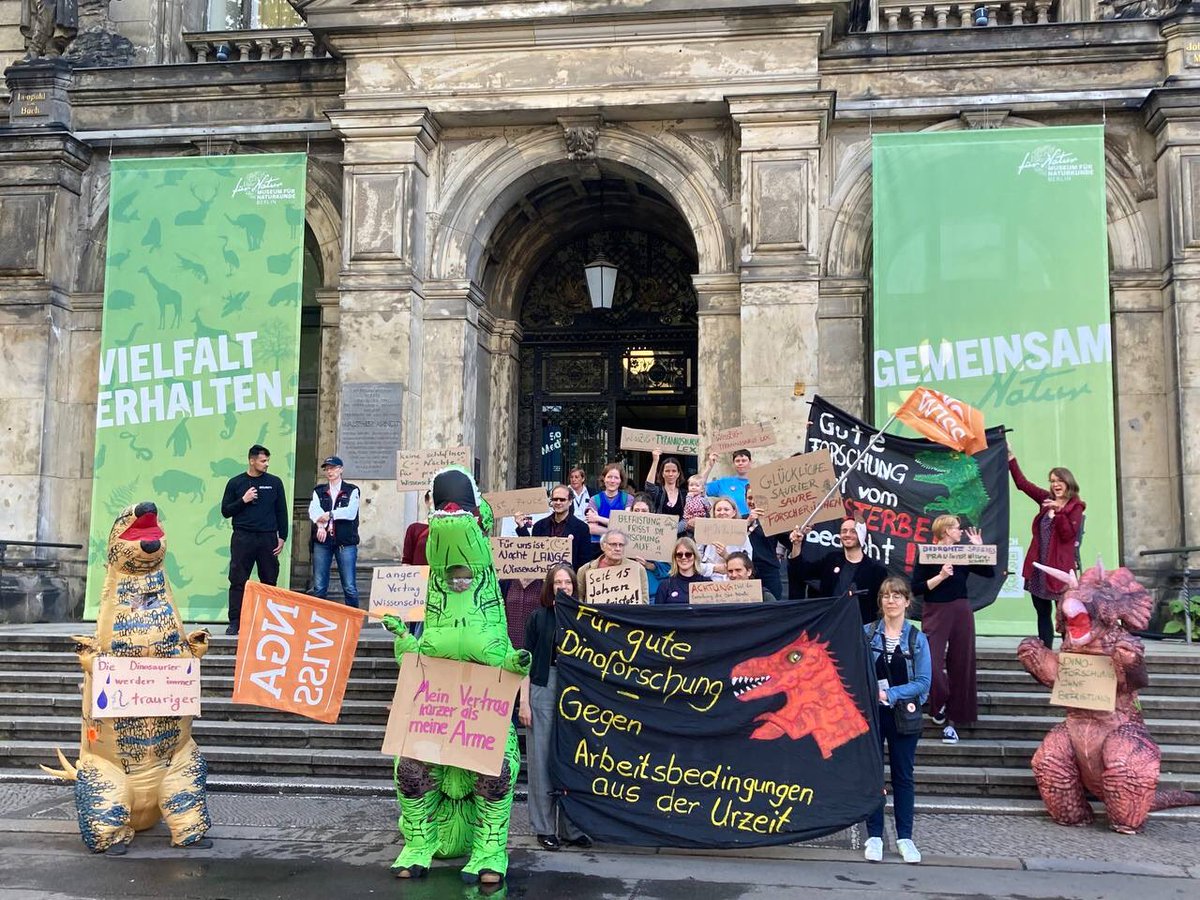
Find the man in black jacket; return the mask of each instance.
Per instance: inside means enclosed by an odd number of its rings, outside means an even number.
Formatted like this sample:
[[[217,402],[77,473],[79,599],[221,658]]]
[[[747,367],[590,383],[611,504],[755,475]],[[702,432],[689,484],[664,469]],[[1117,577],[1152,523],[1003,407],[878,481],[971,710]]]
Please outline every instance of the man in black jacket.
[[[571,488],[564,484],[558,484],[552,490],[550,496],[551,515],[532,524],[532,537],[570,537],[572,541],[572,566],[576,570],[591,559],[591,546],[590,532],[587,524],[573,515],[571,502],[572,494]],[[531,519],[526,517],[516,530],[519,536],[529,536]]]
[[[264,584],[273,585],[277,583],[279,568],[278,557],[287,539],[290,519],[283,484],[279,478],[268,473],[270,451],[256,443],[248,450],[248,470],[230,479],[225,488],[221,506],[222,516],[232,519],[233,532],[230,543],[229,596],[229,625],[225,634],[237,636],[245,585],[256,565],[259,579]]]
[[[889,573],[883,565],[866,554],[864,547],[865,526],[861,526],[852,518],[846,518],[840,523],[839,536],[841,547],[832,549],[810,563],[803,558],[802,549],[805,537],[812,529],[794,529],[790,535],[792,548],[788,559],[788,580],[791,599],[804,598],[804,585],[812,580],[817,582],[816,597],[842,596],[856,598],[863,624],[869,624],[879,619],[877,603],[879,588]]]
[[[332,563],[336,559],[346,605],[359,607],[356,577],[357,548],[359,543],[359,519],[360,487],[342,480],[343,462],[339,456],[330,456],[324,460],[321,467],[327,479],[327,484],[316,484],[308,509],[309,518],[313,523],[310,542],[312,549],[313,574],[312,595],[322,599],[326,599]]]

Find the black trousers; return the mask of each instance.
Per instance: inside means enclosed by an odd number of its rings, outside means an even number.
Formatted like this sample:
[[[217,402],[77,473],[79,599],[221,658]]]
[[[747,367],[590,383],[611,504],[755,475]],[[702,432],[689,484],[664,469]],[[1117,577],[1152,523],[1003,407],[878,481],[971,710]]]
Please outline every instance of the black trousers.
[[[1053,649],[1053,645],[1055,632],[1054,623],[1056,608],[1056,600],[1030,595],[1037,615],[1038,631],[1039,638],[1047,649]]]
[[[229,624],[239,626],[245,585],[253,569],[257,564],[259,580],[264,584],[276,585],[279,572],[279,558],[273,552],[277,544],[277,535],[273,532],[256,532],[233,530],[230,546],[229,591],[228,600]]]

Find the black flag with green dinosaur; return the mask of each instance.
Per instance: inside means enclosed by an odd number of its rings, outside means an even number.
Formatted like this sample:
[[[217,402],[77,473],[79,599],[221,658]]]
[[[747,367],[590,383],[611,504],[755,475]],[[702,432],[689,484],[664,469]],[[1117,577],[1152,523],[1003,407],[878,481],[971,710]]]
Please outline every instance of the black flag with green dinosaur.
[[[556,667],[559,691],[554,730],[551,781],[561,793],[563,808],[574,824],[600,842],[696,848],[741,848],[816,839],[864,820],[883,800],[876,678],[869,665],[858,607],[838,599],[719,605],[673,606],[583,605],[561,593],[554,607],[558,628]]]
[[[806,452],[829,448],[836,472],[840,475],[867,453],[866,459],[848,477],[842,491],[848,509],[861,514],[867,529],[866,551],[895,574],[911,577],[921,544],[933,543],[932,522],[942,514],[958,515],[964,527],[980,528],[984,543],[997,545],[997,563],[993,578],[969,575],[968,592],[973,609],[979,610],[993,603],[1004,584],[1009,557],[1009,517],[1007,452],[1002,425],[987,430],[987,448],[972,456],[923,439],[911,439],[884,432],[881,448],[866,449],[878,430],[818,396],[813,401],[807,426]],[[814,561],[837,546],[838,521],[817,525],[806,541],[803,552]],[[919,603],[912,614],[919,619]]]

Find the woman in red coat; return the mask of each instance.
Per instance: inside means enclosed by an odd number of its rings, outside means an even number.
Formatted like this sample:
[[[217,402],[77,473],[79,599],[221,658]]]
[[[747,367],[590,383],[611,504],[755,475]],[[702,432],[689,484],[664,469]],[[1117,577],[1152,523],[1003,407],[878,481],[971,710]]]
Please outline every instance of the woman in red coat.
[[[1057,597],[1068,586],[1034,566],[1035,561],[1066,572],[1077,568],[1077,547],[1081,537],[1085,504],[1079,497],[1079,485],[1070,470],[1062,467],[1052,468],[1049,473],[1049,490],[1033,484],[1023,474],[1011,449],[1008,454],[1010,472],[1017,488],[1041,505],[1032,525],[1033,540],[1024,561],[1023,572],[1026,591],[1030,594],[1037,614],[1039,638],[1046,647],[1052,649],[1055,630],[1054,617]]]

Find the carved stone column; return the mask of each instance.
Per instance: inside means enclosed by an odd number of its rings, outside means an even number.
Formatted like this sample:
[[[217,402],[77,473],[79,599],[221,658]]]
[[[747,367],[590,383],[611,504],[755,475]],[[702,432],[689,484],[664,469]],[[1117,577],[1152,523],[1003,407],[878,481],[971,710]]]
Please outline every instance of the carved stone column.
[[[816,391],[819,373],[818,295],[819,291],[818,178],[820,151],[832,109],[833,95],[825,91],[791,95],[730,98],[730,111],[740,131],[741,207],[741,421],[774,421],[779,440],[773,455],[781,455],[801,446],[807,418],[806,398]]]
[[[741,379],[742,361],[740,309],[741,305],[740,283],[736,274],[694,275],[693,279],[698,299],[698,349],[697,356],[698,432],[707,440],[715,431],[741,424]]]
[[[1200,86],[1165,87],[1152,92],[1145,105],[1148,129],[1155,137],[1161,201],[1168,244],[1169,268],[1164,300],[1168,332],[1166,343],[1174,352],[1174,407],[1167,415],[1177,421],[1179,454],[1179,485],[1183,533],[1180,538],[1183,545],[1200,544]]]
[[[337,390],[353,383],[388,382],[403,384],[402,442],[405,449],[422,446],[423,371],[425,342],[426,198],[430,152],[437,142],[438,127],[426,109],[342,111],[329,115],[334,126],[345,140],[342,269],[339,280]],[[364,495],[373,501],[362,510],[363,556],[398,558],[406,524],[416,520],[420,497],[411,493],[397,494],[392,481],[364,482]]]
[[[70,295],[78,249],[76,243],[82,177],[91,162],[91,150],[65,132],[37,128],[0,134],[0,358],[6,362],[0,385],[0,481],[5,494],[5,515],[0,518],[0,538],[86,543],[94,437],[95,381],[73,376],[74,371],[97,372],[97,348],[94,335],[74,334],[75,316]]]
[[[523,332],[518,322],[510,319],[498,319],[491,323],[491,331],[485,336],[490,356],[490,369],[486,402],[481,402],[479,413],[480,422],[488,422],[488,453],[483,462],[483,478],[491,491],[516,488],[517,430],[517,414],[519,403],[519,382],[520,348]]]
[[[868,302],[868,284],[865,278],[824,279],[820,284],[818,311],[818,377],[822,395],[840,407],[861,417],[864,412],[864,386],[869,383],[866,353],[871,340],[866,331],[866,313]]]

